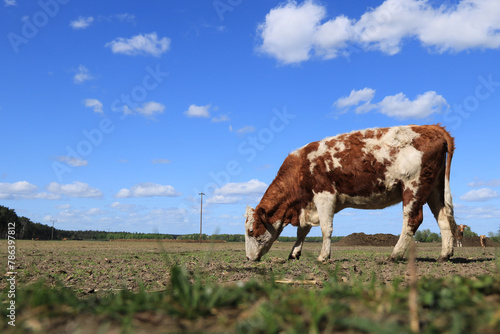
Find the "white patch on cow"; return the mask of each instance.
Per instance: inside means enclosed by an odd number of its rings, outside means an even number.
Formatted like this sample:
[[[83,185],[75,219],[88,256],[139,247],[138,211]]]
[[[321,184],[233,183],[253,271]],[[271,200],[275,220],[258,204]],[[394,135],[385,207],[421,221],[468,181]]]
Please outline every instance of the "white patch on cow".
[[[345,143],[337,139],[338,135],[334,137],[328,137],[319,141],[317,150],[311,152],[306,156],[310,163],[310,172],[314,174],[314,169],[317,164],[315,160],[320,157],[330,153],[331,160],[333,164],[333,169],[338,168],[342,166],[339,159],[333,155],[337,152],[344,151],[346,148]],[[332,148],[327,146],[327,142],[332,140],[336,140],[336,145]],[[292,154],[298,156],[300,155],[300,151],[304,149],[307,145],[298,149],[291,153]],[[330,161],[325,159],[325,167],[328,172],[332,170],[329,165]]]
[[[318,212],[314,203],[310,202],[305,208],[302,208],[299,217],[300,225],[301,227],[312,226],[319,226],[320,223],[319,218]]]
[[[314,160],[321,156],[325,155],[328,151],[328,148],[325,141],[321,140],[320,142],[319,140],[319,145],[316,151],[314,151],[310,152],[307,156],[307,158],[310,162],[310,172],[313,173],[316,163]]]
[[[244,216],[246,219],[246,221],[245,226],[246,230],[253,231],[254,218],[253,213],[254,215],[254,210],[252,207],[248,206],[247,205],[246,210]]]

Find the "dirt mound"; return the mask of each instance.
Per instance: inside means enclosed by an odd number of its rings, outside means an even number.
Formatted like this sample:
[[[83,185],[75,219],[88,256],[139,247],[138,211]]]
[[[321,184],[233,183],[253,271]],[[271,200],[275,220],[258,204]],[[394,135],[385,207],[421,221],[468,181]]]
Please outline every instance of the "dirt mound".
[[[480,238],[481,237],[464,237],[462,243],[463,247],[481,247]],[[493,241],[488,238],[486,238],[485,243],[486,247],[500,247],[500,243],[493,242]]]
[[[399,238],[400,237],[390,234],[381,234],[367,235],[363,233],[354,233],[345,237],[335,244],[337,246],[395,246]]]

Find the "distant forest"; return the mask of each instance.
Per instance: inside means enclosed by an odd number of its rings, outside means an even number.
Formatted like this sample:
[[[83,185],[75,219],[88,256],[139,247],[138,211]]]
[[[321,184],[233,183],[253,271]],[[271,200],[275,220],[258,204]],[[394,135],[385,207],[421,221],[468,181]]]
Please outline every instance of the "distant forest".
[[[199,240],[199,234],[191,234],[183,235],[152,233],[112,232],[103,231],[81,230],[75,231],[61,230],[44,224],[32,222],[29,218],[23,217],[19,217],[14,210],[0,205],[0,239],[7,239],[8,227],[8,223],[15,223],[15,238],[18,239],[61,240],[65,239],[70,240],[91,240],[102,241],[114,239],[167,239],[190,240]],[[246,237],[242,234],[218,234],[210,235],[202,234],[202,240],[222,240],[228,242],[244,242]],[[440,242],[441,238],[439,234],[431,232],[429,229],[416,231],[415,240],[421,242]],[[496,233],[489,232],[488,237],[497,242],[500,242],[500,230]],[[297,238],[280,236],[277,241],[284,242],[293,242]],[[464,237],[471,237],[478,235],[471,231],[471,227],[467,227],[464,232]],[[322,237],[307,237],[305,241],[312,242],[322,242]],[[341,236],[332,237],[332,242],[339,242],[343,237]]]

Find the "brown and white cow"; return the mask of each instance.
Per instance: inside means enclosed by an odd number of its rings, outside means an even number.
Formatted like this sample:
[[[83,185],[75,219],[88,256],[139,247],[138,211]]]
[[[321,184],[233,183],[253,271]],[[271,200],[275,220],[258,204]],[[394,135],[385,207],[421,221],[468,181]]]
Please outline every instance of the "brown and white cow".
[[[444,261],[452,257],[456,227],[449,183],[451,162],[454,149],[454,140],[444,128],[438,125],[410,126],[377,128],[343,134],[313,142],[289,154],[256,208],[247,207],[245,217],[246,256],[250,260],[258,260],[267,253],[286,225],[291,224],[297,227],[297,239],[288,258],[298,260],[306,236],[313,225],[322,227],[323,245],[318,260],[325,261],[330,257],[334,214],[345,208],[380,209],[402,202],[404,219],[401,236],[390,257],[393,261],[402,258],[414,234],[423,220],[423,204],[428,204],[440,227],[442,238],[442,251],[440,259]]]
[[[457,245],[458,247],[462,247],[463,235],[464,230],[469,226],[462,224],[460,224],[459,226],[458,224],[457,235]]]

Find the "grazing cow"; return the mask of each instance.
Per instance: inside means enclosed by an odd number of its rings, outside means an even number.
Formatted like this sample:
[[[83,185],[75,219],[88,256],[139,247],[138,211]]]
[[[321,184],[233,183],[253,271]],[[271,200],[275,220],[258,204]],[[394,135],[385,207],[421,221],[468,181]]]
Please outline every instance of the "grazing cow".
[[[403,226],[401,236],[389,259],[397,260],[402,258],[414,234],[423,220],[423,204],[428,204],[440,227],[442,238],[442,252],[439,260],[446,261],[452,256],[456,229],[449,181],[451,161],[454,149],[454,140],[444,128],[438,125],[421,126],[412,125],[387,128],[368,129],[326,138],[309,144],[289,154],[256,208],[247,207],[245,227],[246,255],[249,260],[258,261],[271,247],[286,225],[291,224],[297,227],[297,239],[288,258],[298,260],[306,236],[313,226],[321,226],[323,245],[317,261],[324,261],[330,258],[334,214],[345,208],[380,209],[403,202]]]
[[[61,239],[64,241],[65,241],[69,240],[66,238]]]
[[[463,234],[464,230],[469,226],[463,224],[459,224],[461,225],[458,225],[457,238],[457,246],[459,247],[463,247],[462,243],[463,239]]]
[[[481,247],[484,247],[482,248],[486,247],[486,236],[484,235],[480,235],[480,239]]]

